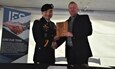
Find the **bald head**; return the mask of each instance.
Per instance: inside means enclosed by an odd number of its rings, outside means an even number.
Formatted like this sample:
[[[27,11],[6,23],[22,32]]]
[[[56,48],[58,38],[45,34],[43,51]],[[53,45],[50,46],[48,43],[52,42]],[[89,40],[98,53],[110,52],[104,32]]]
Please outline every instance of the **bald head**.
[[[73,1],[69,3],[68,8],[69,12],[71,16],[75,16],[78,12],[78,5],[74,2]]]

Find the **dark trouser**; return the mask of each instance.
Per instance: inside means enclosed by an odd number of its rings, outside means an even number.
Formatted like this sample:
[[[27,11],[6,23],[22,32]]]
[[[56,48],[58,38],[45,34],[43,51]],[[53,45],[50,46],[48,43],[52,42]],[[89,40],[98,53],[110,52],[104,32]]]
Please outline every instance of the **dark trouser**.
[[[89,69],[88,65],[69,65],[68,64],[67,69]]]
[[[67,58],[67,60],[68,64],[67,69],[87,69],[86,65],[87,67],[88,65],[88,58],[69,58],[71,57]]]
[[[75,59],[71,58],[67,58],[68,65],[69,63],[70,65],[73,64],[74,65],[75,64],[80,65],[84,64],[88,64],[88,58],[73,58]]]
[[[54,62],[40,62],[34,61],[34,64],[47,64],[52,65],[56,63]]]
[[[35,66],[34,65],[34,69],[47,69],[49,66],[49,64],[40,64],[36,62],[34,62]]]
[[[48,63],[42,63],[34,61],[35,67],[35,69],[47,69],[49,66],[54,64],[54,62]]]

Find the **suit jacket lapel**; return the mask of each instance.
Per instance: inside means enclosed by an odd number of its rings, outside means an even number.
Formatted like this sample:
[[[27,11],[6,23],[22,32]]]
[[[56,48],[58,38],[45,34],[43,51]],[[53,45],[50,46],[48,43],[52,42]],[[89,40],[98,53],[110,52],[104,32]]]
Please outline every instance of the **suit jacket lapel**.
[[[76,27],[76,23],[78,23],[79,19],[79,14],[77,14],[73,22],[72,33],[75,27],[76,29],[75,25]],[[69,19],[67,21],[69,24],[71,20],[71,17],[69,17]]]
[[[76,29],[76,24],[79,25],[77,24],[79,20],[79,14],[77,14],[73,22],[72,33],[75,27]]]

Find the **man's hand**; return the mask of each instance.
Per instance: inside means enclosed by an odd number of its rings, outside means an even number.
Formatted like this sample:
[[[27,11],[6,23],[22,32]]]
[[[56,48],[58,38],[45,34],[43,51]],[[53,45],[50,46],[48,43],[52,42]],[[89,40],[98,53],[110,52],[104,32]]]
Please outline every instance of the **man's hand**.
[[[63,33],[64,36],[69,37],[73,37],[73,34],[70,32],[66,32],[68,33]]]
[[[57,44],[54,40],[52,43],[52,48],[55,49],[57,48]]]

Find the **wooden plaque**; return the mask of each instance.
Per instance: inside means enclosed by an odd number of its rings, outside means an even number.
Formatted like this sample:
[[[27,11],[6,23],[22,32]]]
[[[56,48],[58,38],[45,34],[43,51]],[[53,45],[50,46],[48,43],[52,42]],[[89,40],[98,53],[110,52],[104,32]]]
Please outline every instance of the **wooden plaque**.
[[[68,22],[58,22],[56,23],[57,29],[57,33],[56,31],[57,35],[57,36],[64,37],[64,34],[62,34],[68,32]]]

